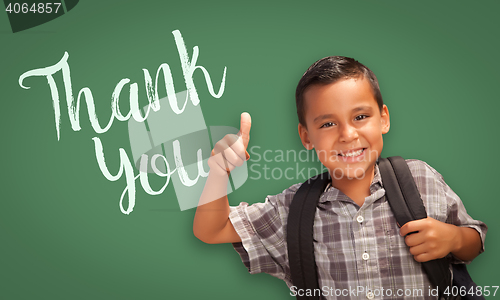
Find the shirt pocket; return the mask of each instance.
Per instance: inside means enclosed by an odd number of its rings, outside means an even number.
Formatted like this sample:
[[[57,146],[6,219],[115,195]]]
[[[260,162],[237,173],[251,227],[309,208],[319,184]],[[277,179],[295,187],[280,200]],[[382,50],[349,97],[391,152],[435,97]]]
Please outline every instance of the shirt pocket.
[[[386,231],[386,233],[390,242],[390,252],[391,256],[393,255],[397,256],[401,256],[402,251],[409,251],[404,239],[405,238],[400,235],[400,229],[396,222],[393,222]]]

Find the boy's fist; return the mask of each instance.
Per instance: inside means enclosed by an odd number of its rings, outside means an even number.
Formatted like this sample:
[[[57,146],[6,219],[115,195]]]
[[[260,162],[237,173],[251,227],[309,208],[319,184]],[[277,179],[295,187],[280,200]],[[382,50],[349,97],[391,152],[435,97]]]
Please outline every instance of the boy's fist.
[[[456,250],[456,244],[458,240],[458,236],[457,227],[453,225],[441,222],[432,218],[428,217],[425,219],[410,221],[400,228],[400,234],[405,237],[405,242],[410,248],[410,252],[418,262],[425,262],[427,261],[441,258]]]
[[[225,175],[237,166],[240,166],[250,157],[246,151],[250,137],[249,135],[251,126],[251,116],[245,112],[241,114],[240,126],[240,130],[237,135],[231,134],[226,135],[224,138],[217,142],[212,152],[212,156],[209,158],[208,163],[211,171],[218,173],[220,175]]]

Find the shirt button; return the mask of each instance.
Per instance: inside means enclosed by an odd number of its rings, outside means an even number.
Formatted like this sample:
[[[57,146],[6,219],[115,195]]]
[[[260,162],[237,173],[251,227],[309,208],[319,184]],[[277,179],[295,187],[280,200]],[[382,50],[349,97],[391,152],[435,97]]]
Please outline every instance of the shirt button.
[[[362,254],[362,259],[366,261],[367,260],[368,260],[370,256],[369,255],[369,254],[365,252],[365,253]]]
[[[361,216],[359,216],[356,218],[357,222],[362,223],[364,220],[363,216],[359,215]]]
[[[374,299],[375,296],[373,292],[367,292],[366,297],[369,299]]]

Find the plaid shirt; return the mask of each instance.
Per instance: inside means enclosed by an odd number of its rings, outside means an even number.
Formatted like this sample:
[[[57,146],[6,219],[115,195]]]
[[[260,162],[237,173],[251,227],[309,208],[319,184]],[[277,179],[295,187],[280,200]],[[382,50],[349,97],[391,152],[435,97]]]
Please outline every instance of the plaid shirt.
[[[387,201],[377,165],[375,175],[370,187],[370,194],[361,207],[336,188],[329,186],[320,198],[315,217],[314,230],[314,250],[322,298],[335,299],[432,299],[432,286],[419,263],[415,261],[399,232],[396,221]],[[286,229],[289,206],[295,193],[302,184],[295,184],[280,194],[267,197],[265,202],[249,205],[243,201],[238,207],[231,207],[230,219],[242,241],[233,245],[251,274],[264,272],[281,279],[290,287],[291,295],[298,290],[293,290],[287,252]],[[437,220],[459,226],[466,226],[476,229],[480,234],[483,246],[487,228],[485,224],[469,217],[460,199],[444,181],[441,175],[426,163],[418,160],[406,160],[414,178],[429,216]],[[459,262],[450,254],[449,259],[453,262]]]

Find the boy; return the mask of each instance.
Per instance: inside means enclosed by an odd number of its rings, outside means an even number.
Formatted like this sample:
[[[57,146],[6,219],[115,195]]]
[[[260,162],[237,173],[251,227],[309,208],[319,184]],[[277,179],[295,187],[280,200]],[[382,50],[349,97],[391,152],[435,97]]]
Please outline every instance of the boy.
[[[487,228],[484,223],[472,219],[466,212],[461,200],[446,184],[440,174],[424,162],[416,160],[407,160],[427,211],[429,218],[410,222],[399,228],[387,201],[376,162],[383,148],[383,135],[390,130],[389,110],[383,103],[377,79],[367,67],[350,58],[336,56],[322,59],[313,64],[303,75],[296,89],[296,102],[299,121],[298,129],[301,140],[307,150],[315,149],[320,161],[330,172],[332,182],[322,195],[317,206],[314,227],[314,248],[320,288],[332,293],[323,293],[323,298],[334,299],[340,295],[342,299],[374,298],[389,299],[411,298],[416,299],[436,299],[428,293],[432,286],[419,263],[447,256],[452,263],[469,262],[484,250],[484,240]],[[201,240],[208,243],[233,243],[250,273],[266,272],[285,281],[294,295],[287,255],[286,229],[289,206],[300,184],[294,185],[276,196],[268,196],[265,203],[245,204],[230,208],[225,194],[229,172],[245,161],[251,123],[249,114],[242,113],[239,136],[227,136],[217,143],[209,160],[210,172],[194,219],[194,233]]]

